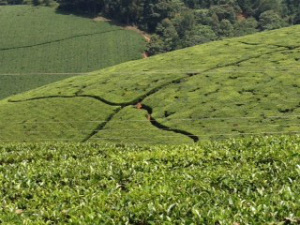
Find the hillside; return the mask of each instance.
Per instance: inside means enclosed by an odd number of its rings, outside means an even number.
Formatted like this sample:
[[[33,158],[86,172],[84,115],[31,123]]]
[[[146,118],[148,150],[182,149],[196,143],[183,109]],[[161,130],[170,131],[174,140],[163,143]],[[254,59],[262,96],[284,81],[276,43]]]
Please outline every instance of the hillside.
[[[0,138],[3,142],[12,141],[49,141],[53,140],[70,141],[90,141],[149,144],[162,144],[192,143],[208,138],[217,139],[238,136],[273,134],[292,134],[299,133],[300,111],[300,26],[293,27],[210,43],[153,57],[148,59],[130,62],[91,73],[87,76],[74,77],[33,90],[16,96],[10,97],[0,102]]]
[[[241,36],[267,30],[271,30],[280,28],[294,24],[300,24],[300,0],[158,0],[119,0],[117,5],[115,1],[99,0],[91,0],[87,1],[77,0],[59,0],[60,8],[73,12],[84,11],[92,14],[99,13],[124,23],[134,24],[146,31],[153,33],[148,50],[148,54],[155,54],[193,46],[210,41],[231,37]]]
[[[126,147],[100,146],[96,144],[44,144],[0,145],[0,165],[1,191],[0,220],[2,224],[134,224],[218,224],[222,225],[233,224],[266,224],[279,225],[288,224],[295,225],[300,223],[300,168],[299,155],[300,137],[283,137],[255,138],[222,142],[214,142],[192,146]]]
[[[43,7],[17,6],[0,6],[0,25],[1,29],[0,42],[0,99],[18,93],[34,88],[81,73],[89,72],[118,64],[123,62],[142,58],[142,55],[145,48],[145,40],[138,34],[134,32],[125,30],[121,27],[116,26],[106,22],[68,15],[59,14],[55,12],[55,9]]]

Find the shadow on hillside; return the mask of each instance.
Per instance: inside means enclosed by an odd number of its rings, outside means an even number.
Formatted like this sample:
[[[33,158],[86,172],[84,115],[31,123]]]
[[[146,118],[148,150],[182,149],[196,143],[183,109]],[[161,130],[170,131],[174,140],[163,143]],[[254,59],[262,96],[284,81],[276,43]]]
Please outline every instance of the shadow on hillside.
[[[128,24],[120,22],[102,15],[101,13],[96,13],[96,9],[95,12],[87,11],[86,11],[66,10],[58,7],[56,10],[57,15],[58,14],[67,15],[72,15],[84,18],[92,19],[96,21],[104,21],[109,23],[112,25],[114,25],[122,27],[135,26],[132,24]]]
[[[142,36],[144,37],[147,42],[150,42],[151,36],[150,34],[144,31],[139,29],[135,24],[129,24],[123,23],[119,21],[106,17],[98,13],[95,12],[98,10],[94,10],[94,12],[90,11],[86,11],[66,10],[58,7],[56,10],[57,15],[58,14],[67,15],[74,15],[79,17],[91,19],[97,22],[106,22],[110,24],[111,25],[121,27],[126,30],[129,30],[134,31],[138,33]]]
[[[56,13],[58,14],[65,15],[72,15],[85,18],[92,19],[96,17],[97,17],[98,14],[96,13],[97,12],[93,13],[86,11],[87,12],[80,11],[66,10],[59,7],[56,9]]]
[[[57,14],[66,15],[72,15],[76,16],[93,20],[95,22],[104,22],[108,23],[112,26],[117,26],[123,28],[121,29],[132,31],[137,33],[142,36],[147,43],[151,43],[151,34],[148,33],[138,28],[136,25],[132,24],[128,24],[124,23],[105,17],[94,10],[95,12],[88,11],[84,12],[85,11],[67,10],[63,9],[59,7],[55,10]],[[148,58],[150,55],[146,50],[142,55],[143,58]]]

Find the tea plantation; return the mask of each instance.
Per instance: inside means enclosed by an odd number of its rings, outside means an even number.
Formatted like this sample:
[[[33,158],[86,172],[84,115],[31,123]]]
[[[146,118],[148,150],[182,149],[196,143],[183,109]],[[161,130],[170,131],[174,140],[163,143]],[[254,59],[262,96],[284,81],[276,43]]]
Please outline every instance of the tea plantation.
[[[300,110],[300,26],[293,27],[210,43],[115,66],[91,73],[85,76],[78,76],[44,86],[22,94],[10,97],[0,102],[0,141],[5,142],[17,141],[22,142],[51,141],[73,141],[82,142],[89,141],[100,142],[150,144],[167,144],[192,143],[207,139],[222,139],[230,137],[293,134],[299,134]]]
[[[271,225],[300,224],[300,26],[296,26],[242,37],[213,42],[145,59],[116,64],[141,57],[145,42],[139,35],[104,22],[55,13],[54,9],[23,6],[12,7],[0,6],[0,23],[2,31],[0,37],[0,99],[0,130],[0,224],[81,224],[129,224],[136,225],[167,224],[201,224],[230,225],[266,224]],[[11,95],[37,86],[41,87],[16,95]]]
[[[16,6],[0,6],[0,25],[1,29],[0,42],[0,99],[15,94],[75,75],[78,73],[85,73],[124,62],[137,59],[141,59],[145,48],[145,40],[139,34],[108,23],[75,16],[56,13],[55,9],[44,7]]]
[[[195,145],[145,147],[103,146],[96,144],[9,144],[0,146],[0,223],[5,224],[141,224],[269,224],[277,225],[284,224],[300,224],[300,136],[282,136],[280,137],[268,137],[237,139],[220,142],[207,142]]]

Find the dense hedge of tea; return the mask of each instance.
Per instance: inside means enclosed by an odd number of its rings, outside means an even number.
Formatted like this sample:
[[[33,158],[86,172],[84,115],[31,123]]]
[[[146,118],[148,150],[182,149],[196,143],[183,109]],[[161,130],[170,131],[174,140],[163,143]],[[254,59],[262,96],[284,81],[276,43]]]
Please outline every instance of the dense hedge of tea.
[[[298,224],[300,215],[300,136],[283,136],[281,137],[268,137],[237,139],[221,142],[210,142],[194,145],[144,147],[132,146],[115,146],[92,144],[8,144],[0,146],[0,221],[4,224],[279,224]]]

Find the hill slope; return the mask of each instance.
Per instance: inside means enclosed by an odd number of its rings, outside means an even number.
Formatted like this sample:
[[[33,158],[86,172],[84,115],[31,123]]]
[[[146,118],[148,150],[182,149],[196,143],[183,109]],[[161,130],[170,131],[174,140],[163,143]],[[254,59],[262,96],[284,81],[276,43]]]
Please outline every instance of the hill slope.
[[[17,6],[0,6],[0,25],[1,29],[0,42],[0,98],[6,97],[13,94],[22,92],[36,87],[72,76],[78,73],[85,73],[131,60],[137,59],[141,59],[145,46],[145,42],[141,36],[134,32],[125,30],[120,27],[112,25],[107,22],[97,22],[89,19],[68,15],[57,14],[54,9],[43,7]],[[16,74],[21,76],[11,76]]]
[[[219,138],[243,135],[291,133],[299,133],[300,111],[300,58],[300,25],[288,28],[211,43],[166,54],[143,60],[126,63],[92,73],[88,76],[74,77],[55,83],[7,99],[0,102],[0,136],[2,141],[13,141],[62,140],[120,142],[153,144],[158,143],[190,143],[209,138]]]

